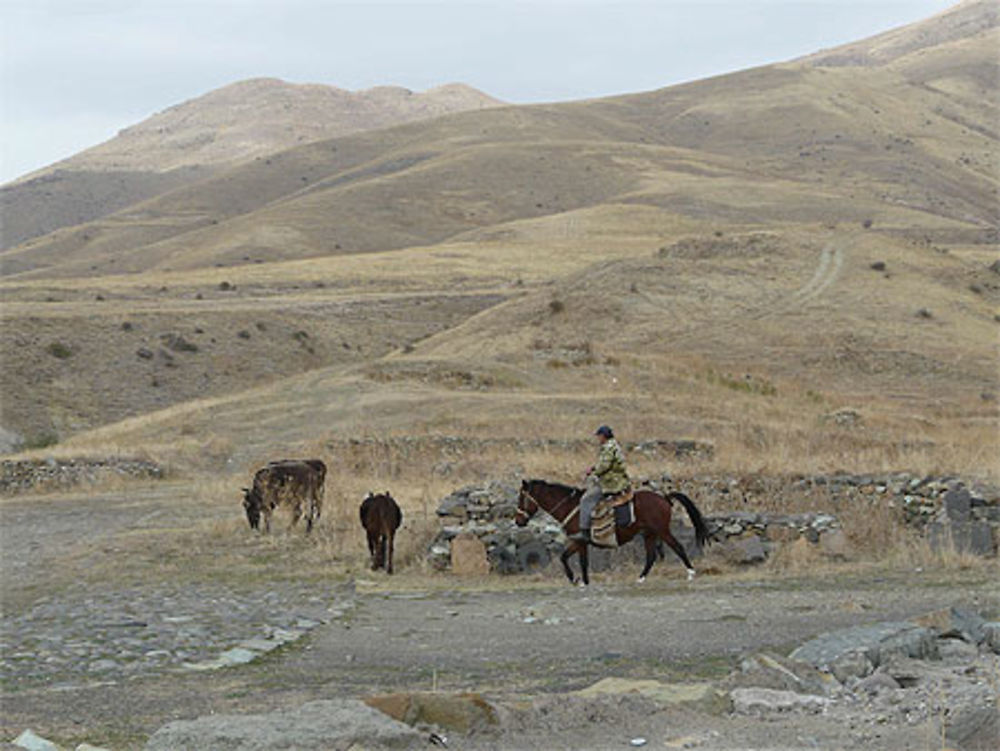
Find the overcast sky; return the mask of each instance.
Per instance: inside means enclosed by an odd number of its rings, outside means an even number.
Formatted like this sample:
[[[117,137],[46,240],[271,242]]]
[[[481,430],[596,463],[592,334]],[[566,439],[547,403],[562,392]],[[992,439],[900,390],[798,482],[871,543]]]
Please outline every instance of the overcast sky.
[[[297,83],[322,83],[356,91],[378,85],[399,85],[418,91],[451,82],[463,82],[510,103],[560,101],[637,92],[788,59],[861,38],[928,17],[953,5],[953,0],[540,0],[528,2],[417,0],[342,2],[335,0],[0,0],[2,142],[0,183],[112,138],[117,131],[164,109],[233,82],[252,77],[275,77]]]

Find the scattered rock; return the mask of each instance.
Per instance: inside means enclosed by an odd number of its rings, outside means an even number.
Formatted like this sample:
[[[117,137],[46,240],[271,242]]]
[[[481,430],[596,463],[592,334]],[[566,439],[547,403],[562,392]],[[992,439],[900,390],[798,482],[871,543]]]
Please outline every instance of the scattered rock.
[[[182,335],[174,333],[162,334],[160,338],[166,347],[176,352],[195,352],[199,351],[199,347],[195,344],[185,339]]]
[[[935,611],[911,619],[913,623],[925,627],[934,629],[942,639],[961,639],[976,646],[986,640],[986,621],[976,613],[960,608],[952,608]]]
[[[721,687],[727,690],[738,688],[762,688],[828,696],[837,692],[841,687],[830,674],[819,670],[808,663],[769,653],[759,653],[743,660],[739,668],[720,683]]]
[[[958,703],[950,708],[945,726],[945,740],[964,751],[996,751],[1000,737],[1000,712],[995,701],[991,703]]]
[[[877,671],[861,680],[854,686],[855,690],[871,695],[875,695],[884,691],[893,691],[901,688],[901,685],[890,675],[881,671]]]
[[[52,742],[38,735],[30,729],[26,729],[12,742],[14,746],[31,751],[60,751],[58,746]]]
[[[763,688],[741,688],[732,690],[731,695],[733,706],[733,711],[738,714],[759,714],[775,712],[803,711],[813,713],[820,713],[831,703],[830,699],[825,697]]]
[[[721,549],[723,555],[731,564],[744,565],[764,562],[768,556],[761,539],[757,535],[751,534],[740,538],[731,537],[724,543]],[[728,532],[734,528],[731,524],[724,530]]]
[[[1000,622],[995,621],[983,623],[984,643],[995,653],[1000,655]]]
[[[841,427],[849,428],[858,426],[862,424],[863,420],[861,415],[857,410],[849,408],[843,408],[827,414],[822,417],[824,422],[831,422]]]
[[[842,683],[851,678],[863,678],[873,673],[874,666],[865,652],[860,649],[845,652],[836,657],[828,666],[830,671],[835,678]]]

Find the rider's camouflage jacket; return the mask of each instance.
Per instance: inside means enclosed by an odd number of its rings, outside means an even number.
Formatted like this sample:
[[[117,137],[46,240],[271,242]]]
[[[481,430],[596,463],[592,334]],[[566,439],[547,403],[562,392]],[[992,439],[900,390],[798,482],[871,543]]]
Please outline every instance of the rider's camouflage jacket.
[[[630,481],[626,469],[623,450],[614,438],[610,438],[602,444],[597,461],[593,469],[593,474],[598,478],[603,494],[618,493],[629,487]]]

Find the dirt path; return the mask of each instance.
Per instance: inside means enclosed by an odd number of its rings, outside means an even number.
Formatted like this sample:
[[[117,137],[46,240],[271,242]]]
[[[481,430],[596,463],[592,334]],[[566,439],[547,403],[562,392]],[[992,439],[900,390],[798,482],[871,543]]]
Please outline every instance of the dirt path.
[[[113,748],[141,748],[146,737],[170,720],[219,713],[247,714],[295,706],[313,699],[362,696],[392,690],[473,690],[500,702],[531,696],[561,696],[610,676],[674,681],[716,679],[733,669],[742,655],[766,649],[783,652],[825,630],[907,617],[954,605],[1000,613],[1000,592],[982,572],[890,572],[877,576],[842,571],[832,575],[776,579],[760,576],[703,577],[687,584],[676,567],[661,566],[645,585],[635,584],[631,575],[603,574],[588,590],[575,589],[557,578],[514,577],[474,582],[404,571],[394,579],[365,575],[349,586],[342,581],[296,584],[264,578],[236,590],[193,577],[182,588],[156,582],[140,588],[111,580],[88,585],[85,591],[52,588],[41,568],[56,561],[72,537],[106,548],[125,529],[172,528],[187,516],[182,503],[169,514],[158,513],[172,491],[100,496],[81,506],[79,498],[7,501],[2,506],[5,596],[3,646],[5,658],[2,739],[9,740],[26,728],[69,745],[85,741]],[[609,706],[610,720],[574,714],[574,703],[556,699],[549,715],[557,727],[532,724],[509,729],[506,736],[470,739],[462,748],[613,748],[638,735],[665,738],[706,732],[706,717],[679,710],[662,710],[639,701]],[[702,748],[852,747],[859,734],[828,717],[791,718],[782,727],[733,717],[713,718],[712,734],[698,742]],[[168,660],[146,660],[149,652],[196,653],[199,639],[217,651],[235,646],[266,624],[289,626],[308,616],[316,621],[303,638],[247,664],[202,673]],[[893,728],[882,748],[913,748],[915,729]],[[92,650],[85,635],[98,633],[111,655]],[[69,657],[53,674],[44,671],[64,655]],[[6,607],[8,588],[16,592],[12,608]],[[182,628],[192,643],[176,641]]]

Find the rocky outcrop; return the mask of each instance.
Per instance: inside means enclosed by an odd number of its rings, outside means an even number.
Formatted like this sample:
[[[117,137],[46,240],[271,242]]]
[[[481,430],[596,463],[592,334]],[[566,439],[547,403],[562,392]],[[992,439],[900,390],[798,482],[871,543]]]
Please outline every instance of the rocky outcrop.
[[[1000,666],[1000,647],[992,641],[993,630],[1000,627],[972,611],[954,607],[902,621],[862,625],[823,634],[793,650],[786,659],[763,653],[747,659],[721,683],[729,689],[735,713],[758,715],[821,711],[830,716],[842,716],[859,729],[859,739],[877,740],[878,728],[897,721],[911,725],[922,722],[941,723],[936,733],[952,747],[967,749],[996,749],[1000,718],[992,676]],[[860,730],[870,724],[874,732]]]

